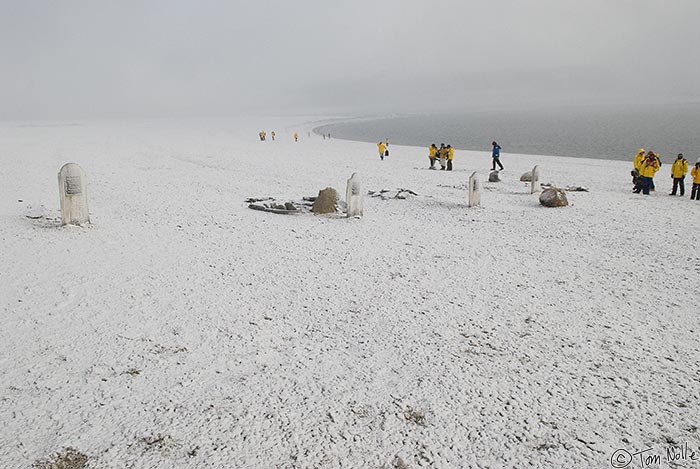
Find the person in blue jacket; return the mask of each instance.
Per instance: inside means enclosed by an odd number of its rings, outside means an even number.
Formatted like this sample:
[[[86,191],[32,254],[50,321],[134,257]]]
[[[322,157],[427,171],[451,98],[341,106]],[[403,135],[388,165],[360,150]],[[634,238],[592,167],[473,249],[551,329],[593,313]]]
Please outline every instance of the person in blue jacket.
[[[492,144],[493,147],[492,152],[492,160],[493,158],[492,171],[496,169],[496,165],[498,165],[501,171],[502,169],[503,171],[503,166],[500,161],[500,152],[502,148],[500,147],[496,141],[493,141]]]

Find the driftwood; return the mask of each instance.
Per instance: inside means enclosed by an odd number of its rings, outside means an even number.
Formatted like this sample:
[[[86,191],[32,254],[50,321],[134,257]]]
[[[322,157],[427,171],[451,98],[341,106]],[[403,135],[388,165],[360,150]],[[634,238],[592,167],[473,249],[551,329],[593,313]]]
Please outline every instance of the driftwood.
[[[252,203],[248,206],[250,209],[262,211],[279,214],[298,214],[302,211],[295,207],[293,209],[289,208],[281,208],[282,206],[276,204],[273,206],[257,204]],[[293,205],[294,204],[288,204]]]
[[[379,191],[368,191],[368,195],[372,197],[378,197],[383,200],[394,199],[406,199],[410,195],[417,196],[417,193],[409,189],[399,188],[395,190],[391,190],[383,189]],[[392,196],[390,196],[389,193],[394,193],[392,192],[397,192]]]

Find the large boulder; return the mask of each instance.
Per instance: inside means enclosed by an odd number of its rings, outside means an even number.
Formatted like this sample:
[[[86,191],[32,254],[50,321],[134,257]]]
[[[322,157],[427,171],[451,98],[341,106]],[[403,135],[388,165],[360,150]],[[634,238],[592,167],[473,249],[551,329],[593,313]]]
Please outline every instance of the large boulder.
[[[542,205],[548,207],[558,207],[567,206],[568,202],[566,194],[564,190],[556,188],[548,188],[543,191],[540,196],[539,200]]]
[[[338,206],[338,193],[334,188],[328,187],[326,189],[320,190],[318,196],[314,202],[311,211],[315,213],[321,214],[336,213]]]
[[[528,172],[523,173],[520,178],[520,181],[525,182],[531,182],[532,180],[532,172],[530,171],[526,171]]]
[[[499,172],[495,170],[489,173],[489,182],[500,182]]]

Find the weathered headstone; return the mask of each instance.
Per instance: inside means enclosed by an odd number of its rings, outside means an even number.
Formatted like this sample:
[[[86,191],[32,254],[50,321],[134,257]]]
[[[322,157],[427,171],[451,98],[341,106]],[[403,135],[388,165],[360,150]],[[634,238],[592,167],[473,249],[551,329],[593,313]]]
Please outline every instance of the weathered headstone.
[[[311,212],[323,214],[333,213],[337,212],[338,198],[337,192],[334,188],[328,187],[320,191],[311,209]]]
[[[469,207],[480,206],[480,184],[477,176],[477,172],[473,172],[469,179]]]
[[[87,198],[87,183],[85,173],[81,167],[74,163],[66,163],[60,170],[58,174],[58,178],[60,198],[61,218],[62,225],[72,224],[79,225],[90,222]]]
[[[541,190],[541,188],[539,180],[539,173],[538,166],[534,166],[534,167],[531,173],[532,177],[531,178],[531,194],[534,194],[536,192]]]
[[[363,217],[363,201],[359,176],[354,172],[347,182],[346,198],[347,206],[347,217]]]

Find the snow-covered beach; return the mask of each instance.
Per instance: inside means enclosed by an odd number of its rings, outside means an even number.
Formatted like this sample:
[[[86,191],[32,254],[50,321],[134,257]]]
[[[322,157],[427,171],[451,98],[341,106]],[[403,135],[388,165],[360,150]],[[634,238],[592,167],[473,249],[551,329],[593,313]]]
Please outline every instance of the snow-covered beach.
[[[503,153],[502,183],[484,182],[480,208],[467,208],[466,180],[477,169],[485,181],[491,161],[489,152],[456,151],[454,172],[428,171],[427,148],[390,146],[390,156],[381,162],[374,144],[327,139],[308,133],[316,124],[304,118],[258,119],[223,122],[127,121],[34,125],[0,124],[0,226],[2,274],[0,284],[0,468],[28,467],[70,446],[86,456],[90,468],[313,467],[608,467],[616,449],[634,452],[649,448],[665,458],[667,446],[686,444],[700,453],[700,328],[697,317],[700,300],[699,202],[670,196],[669,163],[656,175],[657,192],[647,197],[631,194],[630,162]],[[357,171],[365,191],[408,187],[419,195],[401,201],[364,197],[364,218],[268,214],[247,209],[246,197],[303,198],[331,185],[344,195],[346,179]],[[87,172],[91,227],[60,227],[56,173],[67,162],[79,163]],[[539,164],[542,181],[561,186],[587,186],[591,192],[569,192],[569,208],[544,209],[519,176]],[[258,141],[259,130],[276,130],[277,141]],[[25,215],[43,204],[46,217],[31,220]]]

